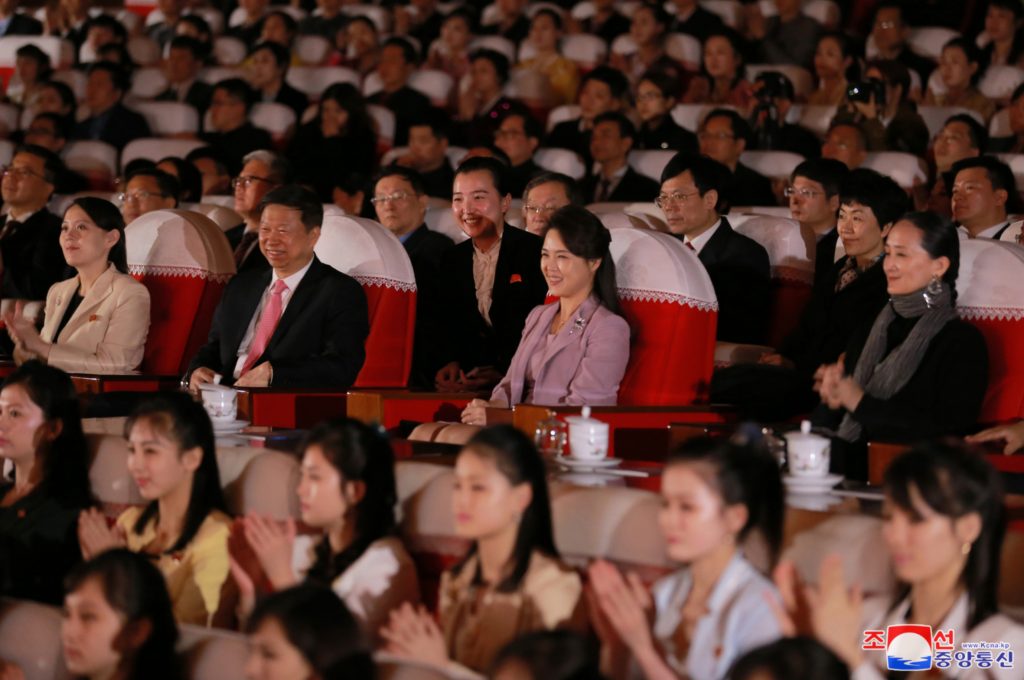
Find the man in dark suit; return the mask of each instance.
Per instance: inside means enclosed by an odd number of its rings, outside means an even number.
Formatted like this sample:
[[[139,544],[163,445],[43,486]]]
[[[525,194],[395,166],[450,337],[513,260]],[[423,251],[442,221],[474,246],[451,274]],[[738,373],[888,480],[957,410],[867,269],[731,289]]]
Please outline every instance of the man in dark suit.
[[[172,39],[162,66],[162,71],[170,86],[156,97],[156,101],[167,101],[187,103],[197,110],[201,121],[204,114],[209,107],[214,87],[198,78],[200,70],[204,67],[203,61],[206,48],[197,40],[188,36],[177,36]]]
[[[506,224],[504,219],[512,201],[504,184],[505,164],[492,157],[474,157],[463,162],[456,171],[452,204],[456,220],[469,239],[448,250],[442,257],[442,289],[447,311],[446,326],[448,340],[444,346],[447,362],[438,372],[435,381],[438,389],[480,391],[496,384],[503,376],[518,345],[526,317],[533,307],[543,303],[548,288],[540,269],[541,238]]]
[[[512,196],[521,196],[531,179],[544,170],[534,162],[533,157],[542,140],[543,130],[540,124],[526,108],[520,105],[515,105],[501,119],[498,127],[494,134],[493,144],[507,155],[511,166],[507,173],[509,191]]]
[[[967,239],[984,238],[999,240],[1010,225],[1008,214],[1018,214],[1022,208],[1020,196],[1016,188],[1013,171],[1007,164],[992,156],[982,156],[963,159],[953,164],[951,172],[954,179],[950,188],[952,213],[961,235]]]
[[[395,146],[403,146],[407,144],[410,120],[430,106],[430,101],[425,95],[409,87],[408,80],[419,64],[417,50],[404,38],[392,37],[385,42],[381,50],[377,70],[383,88],[367,98],[367,103],[385,106],[395,114],[396,120],[395,137],[394,142]]]
[[[232,180],[234,195],[234,208],[244,219],[243,223],[226,231],[225,234],[233,250],[237,271],[264,270],[270,267],[257,242],[264,197],[271,191],[291,181],[291,165],[286,158],[274,152],[263,149],[246,154],[240,174]]]
[[[231,174],[235,177],[241,169],[243,157],[252,151],[272,148],[273,142],[268,132],[253,125],[248,119],[248,114],[255,100],[255,95],[249,85],[241,78],[229,78],[216,83],[211,101],[210,114],[211,129],[200,136],[207,143],[223,158]]]
[[[592,0],[594,12],[592,16],[579,20],[579,32],[592,34],[604,40],[609,46],[618,37],[629,32],[631,25],[629,18],[619,12],[616,8],[616,0]]]
[[[441,261],[445,252],[452,248],[453,242],[445,235],[429,230],[423,221],[429,200],[422,179],[415,170],[395,165],[382,169],[375,180],[372,201],[379,222],[393,233],[403,244],[413,267],[417,289],[416,323],[412,371],[410,375],[410,386],[425,389],[433,388],[435,375],[445,360],[442,348],[445,341],[444,320],[444,300],[441,289],[442,270]]]
[[[307,96],[284,81],[291,58],[291,54],[287,48],[275,42],[261,42],[252,48],[248,55],[247,77],[257,96],[258,101],[268,103],[278,103],[286,105],[296,113],[296,122],[300,121],[309,103]]]
[[[130,87],[130,76],[117,64],[101,61],[93,64],[89,67],[85,93],[85,102],[90,112],[90,117],[80,122],[76,128],[75,135],[77,139],[97,140],[105,142],[120,150],[132,140],[150,136],[148,124],[142,115],[125,107],[122,103],[122,98]]]
[[[734,231],[723,214],[728,208],[720,188],[728,182],[729,173],[726,167],[708,157],[680,153],[671,160],[662,174],[661,191],[656,202],[665,214],[669,230],[683,241],[686,246],[696,252],[708,273],[714,287],[719,306],[717,337],[719,341],[759,344],[765,341],[770,305],[770,269],[767,251],[755,241]]]
[[[706,117],[701,125],[698,136],[701,153],[726,166],[732,174],[730,179],[722,188],[729,206],[773,206],[777,204],[770,182],[767,178],[741,163],[739,159],[751,138],[750,125],[736,111],[728,109],[714,109]]]
[[[542,236],[554,212],[563,207],[570,205],[583,206],[584,200],[578,185],[574,179],[564,174],[552,172],[541,172],[528,183],[523,192],[522,223],[527,232]]]
[[[26,145],[17,149],[4,173],[0,191],[3,197],[5,213],[0,219],[0,256],[2,260],[2,285],[0,296],[4,299],[44,300],[50,287],[55,283],[65,278],[65,262],[59,241],[62,219],[46,210],[46,205],[54,191],[55,185],[63,170],[63,166],[57,154],[38,146]]]
[[[636,129],[630,120],[621,112],[607,112],[595,117],[590,142],[591,155],[598,167],[597,172],[583,180],[582,191],[586,203],[607,202],[631,202],[648,201],[658,194],[659,186],[657,182],[638,173],[629,166],[628,157],[636,136]]]
[[[703,8],[699,5],[697,0],[672,0],[675,7],[674,19],[669,32],[685,33],[695,37],[702,41],[709,35],[723,29],[723,22],[718,15]]]
[[[41,35],[43,30],[43,24],[29,15],[15,12],[19,4],[16,0],[0,0],[0,37]]]
[[[599,66],[584,76],[581,82],[578,98],[580,109],[580,117],[556,124],[548,136],[544,146],[569,149],[576,152],[584,159],[585,167],[589,167],[590,142],[591,128],[596,117],[604,112],[624,110],[629,92],[629,81],[620,70],[606,66]]]
[[[323,213],[319,198],[308,190],[292,184],[275,189],[264,197],[260,227],[260,247],[273,269],[237,274],[226,288],[214,316],[208,342],[190,363],[187,377],[191,391],[220,377],[220,383],[246,387],[320,388],[344,391],[353,384],[365,360],[364,344],[369,331],[367,302],[361,286],[352,278],[318,261],[313,250],[319,237]]]
[[[479,31],[480,35],[495,35],[503,37],[518,45],[527,37],[530,29],[530,21],[526,13],[527,0],[498,0],[494,3],[498,16],[496,21],[480,27]]]
[[[838,236],[836,225],[839,206],[840,189],[849,172],[848,168],[839,161],[831,159],[811,159],[799,164],[792,173],[789,186],[785,190],[792,218],[798,222],[803,233],[816,239],[814,281],[816,285],[827,275],[835,259],[835,252]]]
[[[444,111],[432,107],[410,119],[408,146],[408,152],[395,160],[395,164],[413,169],[418,173],[427,196],[446,200],[450,200],[454,175],[454,170],[448,157],[450,118]]]

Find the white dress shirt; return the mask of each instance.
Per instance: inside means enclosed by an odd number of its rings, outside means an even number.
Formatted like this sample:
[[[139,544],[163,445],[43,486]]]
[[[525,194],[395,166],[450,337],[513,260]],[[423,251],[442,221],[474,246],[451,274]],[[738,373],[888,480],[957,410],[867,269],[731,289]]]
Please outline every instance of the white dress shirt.
[[[1010,223],[1007,221],[1003,221],[984,230],[976,236],[972,236],[967,228],[961,225],[957,227],[958,232],[962,240],[974,238],[980,238],[995,239],[998,233]]]

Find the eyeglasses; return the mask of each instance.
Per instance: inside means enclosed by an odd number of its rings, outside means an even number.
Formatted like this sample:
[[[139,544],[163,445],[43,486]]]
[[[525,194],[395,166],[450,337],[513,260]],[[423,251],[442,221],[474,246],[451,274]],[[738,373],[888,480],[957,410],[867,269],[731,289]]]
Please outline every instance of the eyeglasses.
[[[890,29],[895,28],[899,25],[898,22],[892,21],[882,21],[875,25],[881,29],[886,30]]]
[[[523,209],[529,213],[531,213],[536,216],[542,214],[550,214],[558,210],[560,206],[548,205],[541,206],[530,204],[524,204]]]
[[[674,192],[671,194],[659,194],[654,201],[656,206],[663,209],[669,206],[679,205],[687,201],[691,197],[701,194],[698,190],[690,193]]]
[[[371,204],[375,205],[385,205],[389,203],[401,201],[413,195],[407,192],[396,192],[389,195],[375,196],[370,199]]]
[[[792,186],[787,186],[784,190],[784,195],[788,198],[798,195],[805,199],[810,199],[815,196],[823,194],[825,192],[804,188],[799,188]]]
[[[117,194],[116,198],[120,203],[137,202],[143,201],[152,197],[166,198],[167,194],[145,191],[145,189],[131,193],[125,192]]]
[[[722,141],[730,139],[736,139],[734,134],[723,132],[713,133],[702,131],[697,135],[700,140],[713,140]]]
[[[240,186],[243,188],[247,188],[257,181],[271,184],[275,184],[272,180],[256,176],[239,176],[231,180],[231,188],[236,189]]]
[[[28,168],[21,166],[14,167],[10,166],[3,166],[1,175],[5,176],[10,176],[22,180],[29,176],[38,178],[47,181],[45,177]]]

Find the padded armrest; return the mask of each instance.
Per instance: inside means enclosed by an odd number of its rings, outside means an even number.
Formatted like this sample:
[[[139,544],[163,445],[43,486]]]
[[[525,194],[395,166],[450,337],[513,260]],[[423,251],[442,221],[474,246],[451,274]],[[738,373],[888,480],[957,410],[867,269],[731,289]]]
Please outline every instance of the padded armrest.
[[[480,395],[469,392],[446,393],[432,392],[417,392],[406,390],[355,390],[348,392],[347,409],[348,416],[366,423],[377,423],[390,430],[399,426],[402,421],[409,421],[421,423],[443,421],[459,422],[461,412],[470,401]]]
[[[726,342],[716,342],[714,360],[715,366],[726,366],[743,363],[757,363],[762,355],[766,353],[773,353],[775,349],[769,346],[750,344],[742,344]]]
[[[172,391],[180,388],[180,376],[159,375],[151,374],[97,374],[75,373],[70,376],[78,394],[97,394],[109,392],[132,391],[147,392]]]

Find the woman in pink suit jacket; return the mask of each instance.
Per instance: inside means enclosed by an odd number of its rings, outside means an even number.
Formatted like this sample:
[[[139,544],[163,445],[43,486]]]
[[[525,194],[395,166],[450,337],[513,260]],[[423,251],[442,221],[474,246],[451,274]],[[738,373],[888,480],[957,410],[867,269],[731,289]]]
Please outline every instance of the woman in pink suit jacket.
[[[18,364],[34,358],[69,372],[105,373],[125,373],[137,368],[142,361],[150,320],[150,298],[147,288],[127,273],[124,220],[116,205],[98,198],[84,197],[75,200],[66,211],[61,229],[60,242],[67,264],[77,270],[77,276],[53,285],[47,294],[44,325],[41,332],[18,310],[5,314],[4,321],[15,344],[14,357]]]
[[[541,268],[549,287],[549,295],[557,296],[559,301],[536,307],[528,316],[520,343],[505,376],[492,393],[490,400],[474,399],[462,413],[462,423],[484,426],[487,407],[507,407],[520,403],[547,405],[614,405],[629,357],[630,327],[620,312],[615,283],[615,268],[609,250],[611,235],[597,217],[581,207],[568,206],[554,213],[545,232],[541,258]]]

